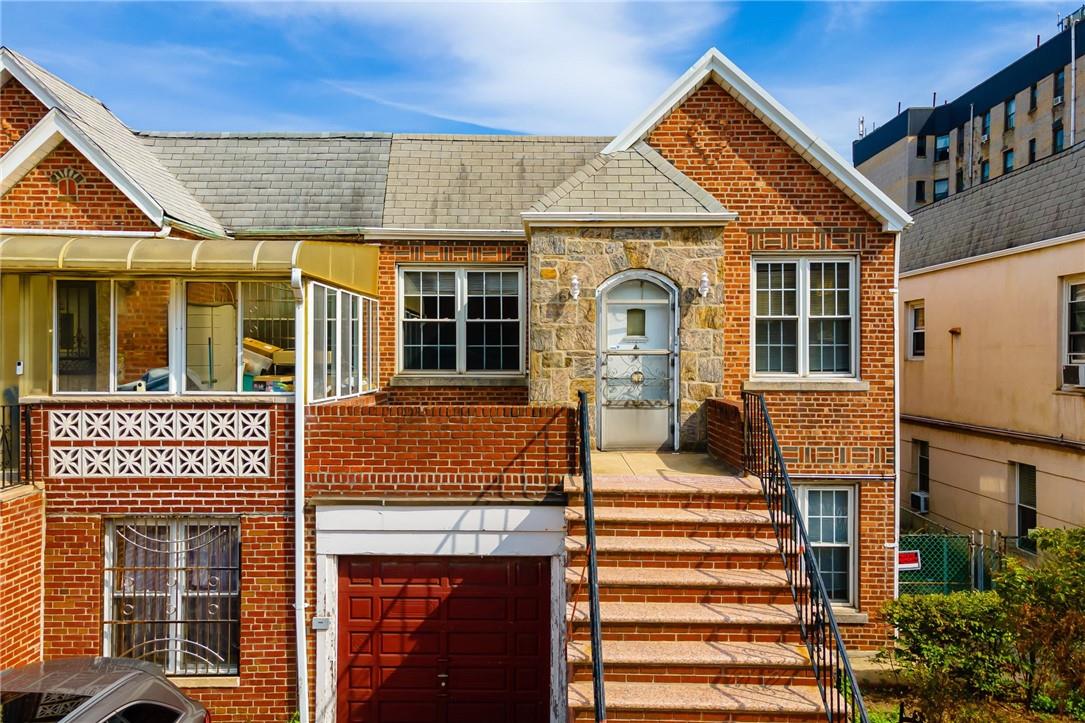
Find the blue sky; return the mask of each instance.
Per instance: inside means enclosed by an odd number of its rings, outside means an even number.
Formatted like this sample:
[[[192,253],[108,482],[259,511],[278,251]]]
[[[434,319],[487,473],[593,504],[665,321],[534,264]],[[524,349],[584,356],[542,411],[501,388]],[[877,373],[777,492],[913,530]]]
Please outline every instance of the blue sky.
[[[848,158],[859,115],[880,125],[894,115],[897,105],[928,105],[933,91],[949,100],[1028,51],[1055,33],[1056,12],[1073,10],[1080,2],[981,2],[647,3],[355,3],[255,2],[199,3],[145,2],[4,2],[0,3],[0,42],[22,52],[104,102],[133,128],[160,130],[332,131],[343,130],[446,132],[508,131],[557,134],[615,134],[632,120],[709,47],[714,44]]]

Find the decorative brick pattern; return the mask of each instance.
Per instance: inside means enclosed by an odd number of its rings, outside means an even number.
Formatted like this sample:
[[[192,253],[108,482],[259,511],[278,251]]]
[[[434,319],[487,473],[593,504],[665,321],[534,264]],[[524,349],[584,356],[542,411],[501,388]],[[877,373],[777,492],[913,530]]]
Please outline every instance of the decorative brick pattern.
[[[146,231],[158,230],[150,219],[67,141],[63,141],[20,180],[3,197],[3,202],[0,206],[0,225],[17,228]],[[52,174],[70,168],[78,171],[86,178],[78,187],[75,201],[62,200],[60,188],[51,179]]]
[[[0,87],[0,154],[6,153],[19,139],[45,116],[48,110],[38,99],[13,77]]]
[[[4,491],[0,500],[0,641],[0,670],[35,661],[41,658],[41,615],[44,531],[44,495],[38,488],[28,487]]]

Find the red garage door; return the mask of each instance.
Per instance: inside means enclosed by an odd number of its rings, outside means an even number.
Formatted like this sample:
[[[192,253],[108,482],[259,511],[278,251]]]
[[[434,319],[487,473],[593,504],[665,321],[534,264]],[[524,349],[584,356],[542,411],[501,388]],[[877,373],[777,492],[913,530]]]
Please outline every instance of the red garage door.
[[[550,641],[549,558],[341,557],[339,572],[339,646],[338,721],[356,723],[459,723],[548,721]]]

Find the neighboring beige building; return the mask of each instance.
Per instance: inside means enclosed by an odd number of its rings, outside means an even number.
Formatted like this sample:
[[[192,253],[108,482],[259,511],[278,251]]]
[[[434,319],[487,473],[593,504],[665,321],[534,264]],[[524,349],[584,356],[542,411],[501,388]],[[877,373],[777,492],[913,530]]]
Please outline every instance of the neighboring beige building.
[[[1082,125],[1085,114],[1085,22],[1077,22],[1074,30],[1076,43],[1072,47],[1069,20],[1062,31],[1043,44],[957,98],[937,107],[909,107],[884,125],[853,142],[853,164],[900,206],[912,211],[1065,149],[1085,137]]]
[[[1009,537],[1025,533],[1029,527],[1085,526],[1085,142],[1065,152],[925,208],[915,215],[915,225],[902,236],[900,287],[902,363],[902,505],[917,510],[925,503],[913,491],[925,492],[929,518],[951,528],[995,530]]]

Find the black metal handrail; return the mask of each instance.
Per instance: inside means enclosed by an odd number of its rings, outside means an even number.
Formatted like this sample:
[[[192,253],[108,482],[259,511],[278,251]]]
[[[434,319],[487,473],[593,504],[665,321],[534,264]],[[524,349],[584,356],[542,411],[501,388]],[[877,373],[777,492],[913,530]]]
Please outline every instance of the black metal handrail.
[[[5,404],[0,406],[0,490],[32,482],[31,447],[31,423],[28,405]]]
[[[606,721],[606,710],[604,686],[598,575],[596,552],[596,538],[592,481],[589,415],[587,395],[584,391],[578,391],[578,407],[580,434],[580,463],[583,482],[584,512],[588,583],[592,670],[595,722],[602,723]]]
[[[831,602],[814,556],[807,531],[763,394],[743,391],[744,467],[761,481],[798,614],[802,637],[807,647],[829,722],[868,723],[867,712],[832,610]]]

